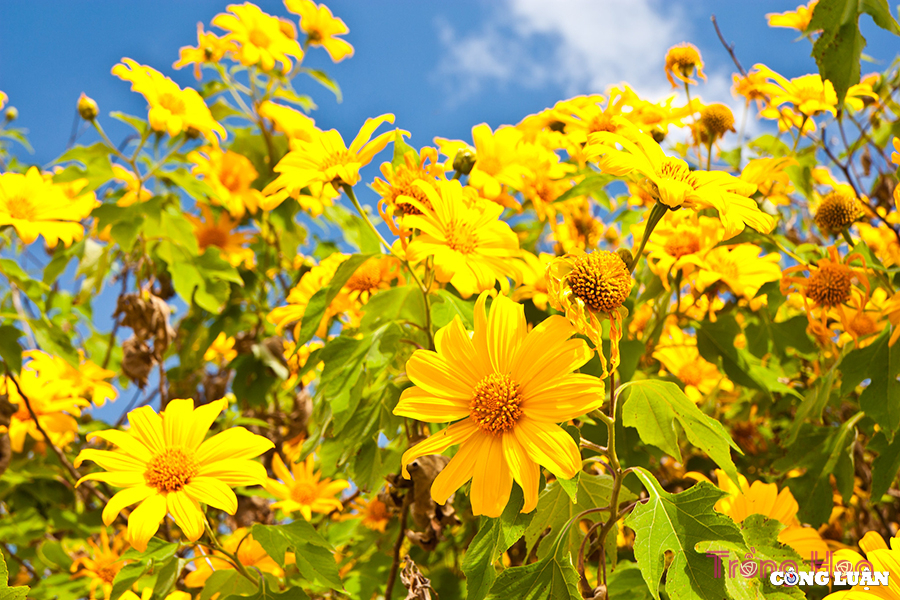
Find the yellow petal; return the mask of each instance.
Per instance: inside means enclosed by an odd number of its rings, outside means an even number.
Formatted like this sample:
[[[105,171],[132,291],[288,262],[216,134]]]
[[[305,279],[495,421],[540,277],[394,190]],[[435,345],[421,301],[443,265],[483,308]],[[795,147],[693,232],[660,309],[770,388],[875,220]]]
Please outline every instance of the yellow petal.
[[[113,523],[121,510],[136,503],[144,500],[150,496],[157,493],[155,489],[145,485],[125,489],[120,491],[111,497],[102,513],[102,517],[104,524],[108,526]]]
[[[215,462],[227,459],[241,459],[254,458],[274,447],[274,443],[270,440],[261,436],[254,434],[242,427],[233,427],[214,436],[202,443],[197,451],[196,459],[201,463]]]
[[[433,395],[451,398],[470,399],[477,383],[471,375],[462,370],[458,369],[446,359],[435,352],[426,350],[416,350],[408,361],[406,367],[408,375],[415,385]]]
[[[524,447],[530,458],[550,471],[559,478],[566,479],[572,479],[581,467],[581,457],[578,447],[572,438],[562,429],[557,425],[538,422],[523,415],[512,430],[520,444]]]
[[[149,540],[156,532],[167,511],[165,497],[159,494],[154,494],[145,499],[129,516],[126,536],[130,544],[138,550],[142,552],[146,550]]]
[[[401,459],[403,476],[408,479],[410,478],[407,468],[408,464],[417,458],[426,455],[439,454],[453,445],[463,443],[478,431],[478,426],[470,417],[460,422],[455,423],[413,446],[404,453]]]
[[[437,503],[443,505],[452,494],[472,478],[478,453],[488,437],[484,435],[476,435],[461,445],[458,451],[443,470],[434,479],[431,490],[432,499]]]
[[[186,537],[191,541],[196,541],[203,535],[205,518],[203,513],[197,501],[193,499],[184,491],[178,491],[167,494],[166,499],[166,504],[169,512],[177,524],[182,530]]]
[[[471,504],[474,515],[484,515],[490,517],[499,517],[508,502],[512,486],[513,478],[504,456],[502,438],[498,436],[484,436],[487,438],[477,453],[471,488]]]
[[[94,462],[108,471],[135,471],[143,473],[147,470],[147,463],[134,458],[124,453],[116,451],[108,451],[92,449],[85,449],[80,452],[75,461],[76,466],[80,465],[84,460],[89,460]]]
[[[435,396],[427,391],[417,387],[412,387],[407,389],[402,393],[399,401],[393,412],[395,415],[411,417],[421,421],[436,423],[455,421],[469,416],[470,410],[467,402],[459,400]]]
[[[504,458],[509,467],[512,476],[522,489],[525,501],[521,512],[528,513],[535,509],[537,504],[540,480],[540,469],[537,463],[529,458],[524,448],[511,432],[505,432],[502,437]]]
[[[198,471],[198,476],[215,478],[230,486],[263,485],[267,478],[266,469],[260,464],[251,460],[243,459],[227,459],[201,465]]]
[[[526,416],[534,420],[549,423],[557,423],[578,417],[603,406],[605,395],[604,385],[602,380],[591,375],[575,373],[555,380],[553,384],[536,393],[521,393],[525,397],[521,407]]]
[[[152,459],[152,454],[149,448],[137,437],[130,432],[114,430],[105,430],[87,434],[87,441],[98,438],[115,445],[122,451],[138,459],[148,462]]]
[[[134,410],[127,414],[132,433],[146,446],[150,449],[153,454],[162,454],[166,448],[163,433],[162,419],[151,407],[145,406]]]
[[[185,493],[196,501],[205,503],[222,510],[232,515],[237,511],[237,499],[232,489],[220,480],[209,477],[194,477],[190,481],[184,488]]]

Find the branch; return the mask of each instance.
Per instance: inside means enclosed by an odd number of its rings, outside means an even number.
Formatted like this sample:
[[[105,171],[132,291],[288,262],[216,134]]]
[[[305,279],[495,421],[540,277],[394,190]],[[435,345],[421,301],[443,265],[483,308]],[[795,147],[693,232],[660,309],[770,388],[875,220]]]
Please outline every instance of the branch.
[[[734,52],[734,44],[729,45],[725,40],[718,25],[715,15],[711,15],[711,20],[715,28],[718,37],[723,46],[728,52],[737,68],[742,76],[746,77],[747,73],[738,60]]]
[[[393,558],[390,572],[387,579],[384,600],[391,600],[392,596],[392,592],[398,571],[400,560],[400,551],[405,537],[406,529],[406,523],[412,496],[412,490],[408,490],[405,495],[401,515],[399,532],[393,548]]]

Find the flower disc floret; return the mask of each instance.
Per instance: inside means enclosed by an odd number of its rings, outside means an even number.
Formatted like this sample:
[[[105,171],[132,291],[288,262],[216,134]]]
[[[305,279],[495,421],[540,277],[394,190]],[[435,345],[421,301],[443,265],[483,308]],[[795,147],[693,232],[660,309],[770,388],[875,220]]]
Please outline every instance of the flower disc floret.
[[[701,111],[700,121],[707,131],[715,138],[722,136],[728,131],[735,132],[734,125],[735,120],[731,110],[727,105],[717,103],[706,106]]]
[[[633,280],[623,260],[618,254],[600,250],[580,257],[576,260],[569,277],[572,292],[594,310],[608,312],[615,310],[622,305],[633,287]]]
[[[824,232],[837,233],[849,226],[862,216],[863,212],[861,204],[853,194],[838,189],[829,193],[821,202],[815,216],[815,221],[820,230]]]
[[[511,379],[509,375],[495,373],[491,373],[480,381],[475,387],[473,399],[471,405],[471,417],[475,420],[482,431],[495,435],[511,429],[516,423],[523,413],[521,407],[522,398],[519,393],[519,384]]]
[[[806,291],[807,297],[820,306],[833,307],[843,303],[849,299],[852,282],[852,271],[847,267],[840,264],[828,263],[815,270],[810,276]]]

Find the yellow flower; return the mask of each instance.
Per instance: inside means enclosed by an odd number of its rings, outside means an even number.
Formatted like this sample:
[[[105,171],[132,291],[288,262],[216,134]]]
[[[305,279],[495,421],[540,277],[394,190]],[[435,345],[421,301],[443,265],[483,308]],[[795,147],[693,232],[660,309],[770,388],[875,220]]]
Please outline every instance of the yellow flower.
[[[298,140],[291,151],[281,159],[274,169],[280,175],[262,191],[265,195],[272,196],[271,203],[276,206],[289,196],[297,197],[301,190],[312,183],[327,183],[337,188],[343,185],[353,186],[360,180],[359,169],[370,162],[390,141],[395,132],[385,132],[370,141],[371,136],[379,125],[385,122],[394,123],[394,114],[385,114],[373,119],[367,119],[365,123],[349,147],[346,146],[339,132],[332,130],[315,133],[311,141]]]
[[[527,299],[531,299],[535,306],[540,309],[546,311],[549,299],[546,276],[547,268],[556,256],[548,253],[540,253],[539,257],[529,252],[523,252],[523,257],[526,267],[523,273],[523,284],[516,288],[511,297],[516,302]]]
[[[715,208],[725,228],[726,238],[732,237],[749,225],[766,234],[774,228],[775,219],[760,210],[756,202],[748,196],[755,191],[755,186],[721,171],[691,171],[686,162],[678,158],[667,156],[653,138],[641,132],[630,122],[618,118],[622,134],[603,132],[591,134],[586,151],[597,160],[599,168],[614,175],[641,174],[649,180],[652,192],[659,202],[670,208],[688,207],[696,209]]]
[[[342,20],[333,16],[330,9],[324,5],[317,5],[311,0],[284,0],[285,7],[292,13],[300,15],[300,27],[307,35],[306,43],[312,46],[323,46],[334,62],[340,62],[345,58],[353,55],[354,49],[349,43],[335,36],[347,34],[350,30]]]
[[[194,64],[194,75],[197,80],[201,80],[201,64],[217,63],[229,52],[236,50],[236,45],[231,41],[217,36],[210,32],[204,32],[202,23],[197,23],[197,35],[198,43],[197,47],[184,46],[180,49],[178,61],[173,64],[173,68],[179,69],[190,64]]]
[[[240,219],[248,211],[253,214],[260,208],[267,210],[273,207],[267,205],[264,197],[260,191],[250,186],[257,179],[258,173],[248,158],[231,150],[225,151],[213,146],[207,146],[189,153],[187,159],[194,164],[191,172],[195,175],[202,175],[204,181],[212,187],[215,193],[212,197],[213,202],[226,208],[231,216]]]
[[[795,29],[803,33],[808,28],[813,11],[819,0],[812,0],[806,5],[801,5],[797,7],[795,11],[790,11],[783,13],[769,13],[765,15],[768,21],[769,27],[778,27]]]
[[[106,380],[116,376],[115,372],[103,368],[91,361],[84,358],[84,351],[78,350],[80,361],[77,369],[61,358],[37,350],[23,351],[23,356],[31,359],[27,367],[38,372],[40,378],[48,381],[52,381],[64,386],[75,394],[89,399],[94,406],[102,406],[108,401],[114,401],[118,395],[116,388]]]
[[[34,369],[29,361],[22,370],[17,381],[29,403],[26,404],[14,382],[8,376],[0,380],[0,394],[8,394],[9,402],[17,406],[17,411],[11,415],[8,433],[11,447],[14,452],[23,452],[26,437],[31,437],[40,444],[39,448],[43,451],[45,439],[38,427],[38,423],[55,447],[64,448],[75,439],[78,429],[78,424],[74,417],[80,416],[82,408],[87,408],[91,404],[85,399],[78,397],[78,392],[66,382],[50,378]],[[37,424],[28,409],[29,404],[37,417]]]
[[[759,116],[763,118],[777,120],[778,124],[779,132],[784,132],[796,129],[803,134],[809,134],[815,131],[817,127],[815,121],[811,118],[802,115],[789,106],[770,106],[763,109],[759,112]]]
[[[608,251],[598,250],[588,254],[582,253],[568,254],[552,261],[547,269],[547,280],[550,306],[563,313],[579,332],[587,336],[598,350],[602,348],[602,320],[610,320],[610,369],[615,369],[619,362],[618,343],[622,336],[622,322],[628,311],[622,306],[633,288],[634,281],[621,256]],[[601,350],[599,354],[605,378],[607,372],[607,362]]]
[[[551,239],[556,242],[555,249],[557,253],[567,253],[592,249],[596,248],[603,235],[603,223],[593,215],[591,200],[585,197],[571,199],[555,206],[562,219],[561,223],[555,218],[550,221],[552,232]]]
[[[755,70],[751,69],[746,76],[740,76],[737,74],[733,74],[733,82],[732,93],[736,96],[742,96],[747,99],[747,103],[756,100],[758,108],[762,109],[764,104],[768,103],[772,95],[780,91],[777,86],[769,82],[765,75]]]
[[[241,5],[233,4],[227,6],[229,13],[222,13],[215,16],[212,21],[212,25],[228,31],[224,39],[237,45],[236,55],[239,61],[245,66],[258,65],[265,71],[273,71],[276,62],[280,63],[280,70],[287,71],[293,66],[290,56],[302,61],[303,51],[298,42],[285,34],[282,30],[279,19],[264,12],[256,5],[248,2]]]
[[[862,205],[851,188],[843,185],[841,189],[836,189],[825,196],[819,204],[816,210],[814,219],[820,231],[827,234],[839,234],[843,229],[847,228],[864,215]]]
[[[8,97],[4,92],[0,91],[0,109],[2,109],[5,105],[8,100]]]
[[[843,561],[849,561],[852,570],[858,570],[855,566],[866,559],[874,571],[889,571],[889,585],[885,587],[865,587],[861,585],[854,586],[849,590],[835,592],[826,596],[824,600],[900,600],[900,540],[896,537],[890,538],[890,548],[880,534],[875,531],[868,531],[859,542],[859,548],[865,554],[865,558],[860,554],[852,549],[842,548],[835,552],[832,563],[836,565]]]
[[[375,178],[371,188],[382,197],[378,205],[380,214],[396,236],[401,234],[403,216],[422,214],[420,210],[404,199],[410,197],[415,198],[422,205],[432,208],[424,192],[412,183],[422,181],[437,189],[437,181],[444,178],[444,168],[438,161],[437,149],[426,147],[417,155],[411,151],[403,155],[404,162],[395,167],[391,162],[386,162],[381,165],[380,169],[386,180]]]
[[[891,155],[891,160],[893,164],[900,166],[900,138],[895,137],[892,142],[893,148],[894,150]]]
[[[370,529],[384,533],[390,520],[390,512],[386,504],[377,498],[367,501],[363,498],[359,498],[350,503],[355,513],[343,515],[342,520],[361,519],[364,526]]]
[[[724,233],[718,220],[687,211],[668,211],[654,229],[645,247],[648,259],[647,264],[651,271],[659,277],[666,290],[670,288],[669,277],[670,272],[682,271],[684,275],[689,275],[694,269],[693,263],[688,259],[712,248],[722,239]],[[645,222],[632,226],[632,234],[635,239],[641,239],[646,226]]]
[[[855,225],[860,237],[885,267],[891,267],[900,264],[900,243],[896,233],[887,222],[882,221],[876,226],[861,221]],[[888,217],[889,222],[897,218],[897,213],[893,212]]]
[[[407,257],[414,264],[433,256],[437,281],[451,283],[463,297],[467,298],[475,293],[493,288],[497,280],[503,287],[507,286],[507,276],[519,270],[510,259],[519,253],[517,237],[506,222],[499,219],[504,208],[496,204],[486,202],[479,206],[467,207],[464,201],[462,187],[458,181],[438,181],[439,192],[431,185],[419,180],[414,183],[429,201],[430,206],[410,197],[407,201],[423,214],[405,216],[403,225],[421,231],[407,247]]]
[[[740,178],[745,181],[756,186],[760,194],[775,205],[786,206],[792,204],[789,195],[795,190],[790,183],[790,177],[785,169],[799,164],[795,158],[789,156],[777,158],[760,158],[750,160],[741,173]]]
[[[837,332],[843,331],[838,340],[838,345],[842,346],[852,340],[855,346],[861,348],[870,345],[875,339],[874,335],[883,332],[887,325],[883,320],[884,307],[887,301],[887,292],[882,288],[877,288],[873,292],[868,304],[863,304],[863,299],[856,295],[850,300],[856,305],[849,310],[846,320],[846,326],[840,320],[840,314],[836,315],[838,320],[831,324],[831,329]]]
[[[703,292],[717,282],[725,283],[735,295],[752,301],[764,283],[780,280],[782,272],[779,266],[780,254],[773,253],[760,257],[763,248],[750,244],[741,244],[733,247],[715,247],[701,254],[685,257],[683,261],[695,265],[697,269],[692,277],[692,281],[698,292]]]
[[[684,391],[688,398],[697,404],[717,388],[732,390],[733,385],[718,369],[715,365],[702,358],[697,348],[696,338],[687,334],[679,327],[675,325],[669,325],[666,330],[668,339],[661,340],[656,347],[652,356],[661,363],[665,370],[679,379],[684,385]]]
[[[260,543],[253,539],[246,528],[237,528],[230,534],[219,539],[224,550],[236,555],[240,563],[251,571],[259,570],[263,573],[271,574],[279,578],[284,576],[283,568],[268,555]],[[195,570],[189,572],[184,578],[184,585],[191,588],[203,587],[213,572],[224,570],[235,570],[234,565],[220,554],[206,554],[200,545],[196,547],[202,554],[194,558]],[[293,553],[287,552],[285,556],[285,564],[292,564],[295,558]]]
[[[287,136],[292,147],[296,140],[308,142],[313,140],[314,136],[321,133],[315,126],[315,121],[306,115],[292,108],[266,100],[259,105],[258,114],[262,117],[271,121],[276,129]]]
[[[342,480],[333,481],[329,478],[321,479],[321,474],[314,471],[314,458],[311,453],[305,461],[292,464],[290,471],[277,452],[273,457],[272,468],[279,480],[268,479],[266,489],[280,500],[271,505],[287,513],[298,512],[308,521],[312,519],[312,513],[328,514],[334,511],[341,511],[343,507],[341,501],[334,496],[349,487],[349,482]]]
[[[277,307],[272,310],[268,317],[268,321],[276,326],[276,330],[280,333],[291,323],[296,323],[293,336],[298,337],[302,319],[309,301],[318,290],[329,284],[340,264],[346,260],[349,256],[335,253],[323,260],[303,275],[298,283],[289,293],[287,299],[287,306]],[[340,296],[332,302],[327,309],[317,333],[321,337],[325,337],[330,319],[342,313],[347,308],[347,304]]]
[[[285,382],[285,389],[292,389],[297,387],[296,377],[306,365],[312,352],[323,347],[322,342],[311,342],[299,348],[295,354],[294,350],[297,345],[291,341],[285,340],[283,343],[283,354],[292,377]],[[316,377],[325,363],[319,362],[316,366],[309,371],[302,377],[301,382],[304,387],[309,385]],[[286,449],[283,449],[288,457],[290,458],[289,454]]]
[[[573,419],[601,406],[605,397],[602,379],[572,372],[592,358],[592,352],[585,342],[570,338],[577,332],[563,316],[550,316],[529,332],[522,306],[501,295],[495,298],[488,318],[484,307],[490,292],[480,294],[474,310],[474,334],[466,331],[459,317],[438,331],[435,341],[437,351],[417,350],[407,362],[407,374],[415,386],[404,391],[393,414],[435,423],[455,421],[452,425],[408,449],[400,459],[404,477],[409,478],[408,466],[419,457],[442,452],[452,445],[461,444],[459,450],[433,482],[430,495],[439,505],[471,478],[471,506],[474,514],[498,518],[507,504],[514,479],[523,490],[525,500],[522,513],[536,508],[541,464],[559,479],[571,479],[582,468],[578,445],[557,423]]]
[[[113,164],[112,168],[114,180],[124,183],[124,192],[117,202],[117,206],[124,207],[130,206],[137,203],[146,201],[153,197],[153,193],[148,188],[144,187],[135,175],[133,171],[118,164]]]
[[[786,527],[778,534],[778,540],[794,549],[805,560],[815,551],[823,560],[829,547],[815,529],[802,526],[797,518],[799,506],[790,490],[786,487],[779,491],[777,485],[773,483],[768,484],[756,480],[751,486],[745,477],[739,474],[739,483],[735,484],[722,470],[715,470],[719,488],[729,494],[717,502],[714,509],[727,515],[739,524],[752,514],[759,514],[778,521]],[[698,472],[688,472],[685,476],[696,480],[709,482],[708,478]]]
[[[175,82],[150,67],[142,65],[129,58],[123,58],[121,63],[113,67],[112,74],[123,80],[132,82],[131,90],[140,93],[145,97],[150,106],[148,117],[152,130],[160,132],[166,132],[173,137],[190,129],[198,131],[213,145],[217,145],[219,141],[216,134],[223,139],[227,136],[225,129],[215,120],[200,94],[192,88],[181,89]]]
[[[73,579],[83,577],[90,578],[89,599],[94,600],[96,596],[96,592],[98,587],[102,590],[104,598],[109,598],[112,591],[114,579],[125,563],[122,559],[122,555],[126,549],[126,542],[122,533],[115,535],[111,545],[108,534],[104,529],[99,534],[100,542],[99,546],[92,537],[87,539],[88,547],[77,554],[70,568]]]
[[[265,467],[251,459],[274,447],[272,442],[241,427],[228,429],[204,441],[206,435],[216,418],[227,406],[227,401],[222,399],[194,409],[192,399],[170,400],[163,414],[158,414],[150,407],[142,407],[128,413],[130,427],[129,431],[107,430],[89,434],[87,439],[98,438],[119,447],[112,451],[83,449],[75,459],[76,468],[86,459],[94,462],[107,471],[88,474],[78,481],[93,480],[124,488],[111,498],[102,513],[103,523],[110,525],[122,509],[139,502],[128,518],[126,536],[130,544],[143,552],[168,512],[188,540],[196,541],[203,535],[205,520],[201,502],[234,515],[237,509],[237,500],[231,486],[262,485],[266,479]]]
[[[234,348],[235,342],[235,338],[231,336],[226,336],[224,332],[221,331],[206,351],[203,357],[204,361],[211,362],[218,362],[221,358],[221,363],[226,364],[237,357],[237,352]]]
[[[815,267],[803,264],[790,267],[784,270],[781,285],[781,293],[786,296],[788,291],[798,291],[802,294],[805,311],[812,327],[817,327],[822,331],[827,330],[828,313],[833,310],[838,313],[845,331],[850,327],[844,306],[856,292],[860,306],[867,304],[870,293],[870,289],[864,257],[856,253],[850,254],[841,259],[835,246],[830,246],[828,250],[828,258],[819,259]],[[815,308],[820,308],[820,317],[818,323],[814,323],[810,301],[811,300]],[[850,266],[853,260],[863,261],[863,269],[857,269]],[[808,271],[808,277],[792,276],[792,272]],[[864,291],[853,284],[861,284],[865,287]]]
[[[772,105],[776,107],[786,103],[792,104],[797,111],[805,117],[809,118],[824,112],[836,114],[837,97],[831,81],[827,80],[823,81],[818,74],[806,75],[789,80],[762,64],[756,64],[752,69],[766,77],[774,86],[771,101]]]
[[[665,69],[667,77],[673,88],[678,86],[674,78],[678,79],[682,82],[695,85],[698,83],[691,78],[695,69],[698,77],[706,80],[706,77],[702,70],[704,65],[699,51],[696,46],[686,42],[672,47],[666,53],[665,64]]]
[[[214,216],[209,206],[200,205],[203,220],[193,215],[184,215],[194,227],[194,233],[201,251],[205,251],[210,246],[218,248],[222,258],[234,267],[243,266],[250,269],[256,260],[253,250],[243,246],[249,241],[247,233],[233,231],[239,222],[232,220],[226,212],[220,212],[218,216]]]
[[[36,167],[31,167],[25,174],[10,172],[0,174],[0,226],[12,225],[23,243],[31,244],[42,234],[48,247],[55,248],[60,240],[67,247],[83,237],[84,229],[80,221],[88,217],[93,209],[100,204],[91,192],[74,199],[68,196],[64,184],[55,184],[45,179]]]
[[[475,147],[476,161],[469,175],[468,184],[482,191],[484,197],[494,200],[501,196],[502,185],[507,185],[517,190],[522,186],[522,177],[526,171],[519,163],[519,152],[518,147],[524,135],[514,127],[500,127],[493,133],[487,124],[482,123],[472,128],[472,136]],[[465,146],[462,142],[446,140],[441,138],[435,138],[435,142],[439,145],[441,152],[452,159],[459,148]]]

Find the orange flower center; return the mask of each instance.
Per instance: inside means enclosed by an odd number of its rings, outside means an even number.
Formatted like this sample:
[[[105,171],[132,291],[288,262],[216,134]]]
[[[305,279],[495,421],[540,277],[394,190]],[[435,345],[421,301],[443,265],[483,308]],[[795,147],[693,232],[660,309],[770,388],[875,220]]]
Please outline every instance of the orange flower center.
[[[159,492],[166,493],[180,491],[194,477],[198,474],[199,468],[193,452],[182,448],[175,447],[166,449],[163,453],[155,456],[148,464],[144,476],[148,486],[156,488]]]
[[[209,246],[214,246],[219,248],[223,248],[227,245],[229,238],[229,232],[219,228],[210,227],[197,232],[198,245],[200,246],[201,250],[206,248]]]
[[[697,387],[704,379],[702,367],[698,362],[693,361],[684,364],[678,371],[677,376],[686,386],[692,386]]]
[[[694,232],[679,230],[670,235],[664,246],[665,252],[676,259],[686,255],[695,253],[699,251],[701,246],[699,238]]]
[[[291,498],[295,501],[303,505],[310,505],[317,499],[318,495],[316,486],[310,483],[301,481],[295,483],[291,490]]]
[[[474,252],[477,244],[477,237],[475,231],[471,228],[452,222],[448,225],[446,233],[447,245],[452,249],[464,254],[470,254]]]
[[[591,120],[588,127],[589,133],[600,132],[610,132],[614,133],[617,131],[617,127],[612,122],[611,117],[604,113],[594,117]]]
[[[610,312],[621,306],[630,293],[633,285],[633,280],[623,261],[616,253],[599,250],[592,253],[583,255],[576,260],[569,277],[570,286],[574,294],[593,310],[605,312]]]
[[[167,110],[174,115],[184,115],[186,112],[186,106],[182,98],[174,94],[166,92],[160,95],[159,100],[159,105]]]
[[[99,567],[96,571],[96,576],[105,583],[112,584],[116,576],[122,565],[111,564],[113,565],[104,565]]]
[[[30,221],[36,220],[37,214],[37,206],[30,201],[30,199],[24,196],[12,196],[3,201],[12,218]]]
[[[812,273],[808,280],[806,295],[817,304],[822,306],[831,307],[844,303],[850,297],[851,281],[851,272],[847,267],[835,263],[827,262]]]
[[[269,36],[265,32],[260,29],[255,28],[248,31],[248,38],[251,44],[258,47],[265,48],[269,46],[271,42]]]
[[[855,315],[851,320],[849,324],[849,331],[857,336],[866,336],[878,330],[878,323],[867,314],[860,312]]]
[[[666,58],[667,65],[673,70],[677,69],[685,76],[689,76],[697,64],[701,62],[700,56],[694,48],[688,47],[673,47],[668,52]]]
[[[854,195],[834,190],[823,199],[815,215],[815,221],[821,231],[831,233],[836,233],[849,226],[863,215],[862,207]]]
[[[470,404],[470,414],[482,431],[494,435],[502,433],[511,429],[523,413],[520,407],[522,400],[518,390],[519,384],[511,379],[509,375],[493,373],[485,377],[476,385],[473,398]]]
[[[346,285],[350,290],[363,292],[376,290],[381,282],[381,269],[378,260],[365,262],[352,276],[351,276]]]

